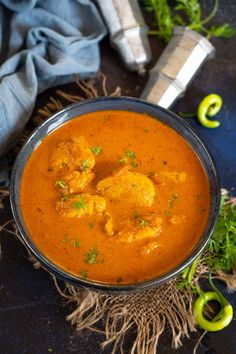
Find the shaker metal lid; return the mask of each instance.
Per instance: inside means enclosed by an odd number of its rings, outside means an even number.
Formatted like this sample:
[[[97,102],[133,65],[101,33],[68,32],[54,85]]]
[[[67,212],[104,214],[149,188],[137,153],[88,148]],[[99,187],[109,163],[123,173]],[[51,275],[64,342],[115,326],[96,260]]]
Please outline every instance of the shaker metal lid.
[[[151,58],[151,52],[148,37],[148,30],[144,20],[137,0],[96,0],[100,8],[109,31],[111,44],[119,53],[124,63],[128,69],[133,70],[142,71]]]
[[[173,37],[166,47],[160,58],[150,72],[149,80],[141,96],[141,98],[157,104],[165,108],[169,108],[173,102],[184,94],[186,88],[193,79],[205,61],[214,57],[215,53],[215,49],[207,39],[198,33],[186,27],[181,27],[179,26],[174,29],[174,33]]]

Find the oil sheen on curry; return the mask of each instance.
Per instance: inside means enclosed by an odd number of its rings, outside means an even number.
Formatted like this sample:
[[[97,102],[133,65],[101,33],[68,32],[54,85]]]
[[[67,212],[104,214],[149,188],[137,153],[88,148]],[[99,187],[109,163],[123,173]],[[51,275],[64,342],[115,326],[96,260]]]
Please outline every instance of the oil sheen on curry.
[[[23,217],[31,238],[43,255],[62,269],[84,279],[113,284],[131,283],[150,279],[166,272],[176,266],[187,257],[198,241],[207,223],[210,201],[208,180],[199,159],[190,146],[177,132],[157,120],[146,115],[124,111],[101,111],[77,117],[68,122],[46,137],[32,154],[25,168],[22,179],[20,194]]]

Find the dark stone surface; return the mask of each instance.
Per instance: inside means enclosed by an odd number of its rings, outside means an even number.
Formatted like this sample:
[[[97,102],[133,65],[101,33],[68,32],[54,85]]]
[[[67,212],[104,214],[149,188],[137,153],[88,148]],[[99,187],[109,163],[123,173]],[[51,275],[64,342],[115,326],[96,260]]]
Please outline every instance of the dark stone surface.
[[[1,238],[3,255],[0,265],[0,354],[43,354],[50,353],[49,349],[58,354],[76,353],[87,354],[101,353],[100,346],[103,336],[85,331],[77,335],[74,328],[64,319],[73,307],[66,305],[56,291],[50,275],[42,270],[35,270],[27,259],[27,255],[21,244],[12,236],[3,232]],[[198,103],[206,94],[214,92],[218,93],[222,96],[224,103],[223,108],[219,115],[221,125],[219,129],[209,130],[202,127],[193,119],[188,120],[198,134],[208,145],[215,159],[219,169],[222,187],[231,188],[236,188],[236,123],[235,119],[236,103],[236,67],[235,63],[236,49],[236,37],[230,40],[218,39],[211,40],[217,51],[216,59],[206,64],[187,91],[185,97],[178,101],[173,108],[174,112],[184,111],[191,112],[195,110]],[[147,75],[141,78],[135,73],[130,73],[123,68],[117,55],[109,46],[107,38],[101,45],[102,57],[102,69],[109,77],[109,89],[115,88],[118,84],[122,89],[123,95],[138,97],[147,81]],[[199,354],[236,354],[236,324],[234,320],[229,327],[218,333],[207,334],[197,352]],[[201,332],[194,334],[190,340],[185,339],[183,347],[176,351],[170,349],[170,337],[168,332],[162,337],[158,353],[163,354],[191,354]],[[234,0],[223,0],[217,17],[217,21],[226,21],[235,25],[236,11],[236,4]],[[153,37],[151,41],[153,52],[153,64],[160,54],[164,47],[164,43]],[[52,89],[38,97],[37,107],[41,107],[56,90]],[[0,224],[12,216],[8,204],[5,209],[0,212]],[[73,83],[63,88],[70,92],[74,92],[78,89]],[[131,333],[127,340],[125,353],[128,353],[129,344],[133,338]],[[232,303],[236,304],[236,295],[228,295]],[[107,354],[111,352],[111,347],[102,353]]]

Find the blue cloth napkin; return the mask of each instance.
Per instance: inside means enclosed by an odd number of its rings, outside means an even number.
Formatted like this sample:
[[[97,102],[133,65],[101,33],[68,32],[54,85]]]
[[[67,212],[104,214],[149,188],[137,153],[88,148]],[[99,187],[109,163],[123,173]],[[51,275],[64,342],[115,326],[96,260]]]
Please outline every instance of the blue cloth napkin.
[[[2,156],[18,138],[33,110],[37,94],[50,87],[63,84],[73,80],[74,74],[78,74],[80,78],[88,78],[95,75],[99,68],[100,63],[98,42],[102,39],[106,32],[105,27],[95,5],[90,0],[0,0],[0,134],[0,156]],[[0,163],[0,185],[7,184],[5,160],[1,158]]]

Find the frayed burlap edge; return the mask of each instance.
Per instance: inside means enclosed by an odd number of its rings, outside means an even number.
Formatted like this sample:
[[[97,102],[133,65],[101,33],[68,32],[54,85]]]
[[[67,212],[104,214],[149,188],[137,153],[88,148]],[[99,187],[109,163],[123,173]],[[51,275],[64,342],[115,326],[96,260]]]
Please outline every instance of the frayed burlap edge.
[[[130,350],[130,354],[156,354],[159,339],[164,330],[169,331],[172,348],[181,347],[183,338],[189,337],[191,332],[196,331],[196,324],[193,317],[192,306],[194,299],[194,294],[187,289],[179,290],[177,278],[155,289],[133,294],[110,294],[81,287],[81,288],[65,283],[63,287],[60,287],[55,277],[52,276],[57,290],[64,299],[75,306],[75,310],[67,316],[67,320],[73,324],[78,332],[85,329],[105,334],[105,339],[101,345],[102,349],[111,344],[113,345],[112,354],[119,352],[124,354],[124,342],[126,334],[131,330],[136,334]],[[73,95],[57,89],[56,94],[59,98],[50,97],[49,102],[43,109],[39,109],[33,120],[34,126],[38,125],[51,115],[69,103],[75,103],[87,98],[102,96],[108,96],[106,83],[107,77],[100,72],[97,78],[87,81],[75,80],[82,95]],[[236,269],[231,275],[223,272],[217,272],[214,276],[226,283],[229,291],[236,290]],[[192,283],[197,285],[200,279],[205,277],[209,270],[205,264],[204,259],[208,254],[204,253],[201,258]],[[3,230],[16,236],[22,242],[14,220],[7,220],[0,228],[0,232]],[[16,146],[12,151],[13,157],[16,153],[32,131],[25,130]],[[0,189],[0,209],[4,207],[3,200],[9,197],[9,189]],[[28,256],[36,269],[41,267],[40,263],[28,252]],[[109,96],[119,96],[121,88],[117,87]],[[226,203],[236,204],[234,199],[226,199]],[[224,195],[228,192],[224,190],[222,191]],[[100,86],[100,95],[97,86]]]
[[[167,327],[170,332],[171,341],[174,348],[178,348],[182,343],[182,338],[189,337],[190,332],[195,331],[195,322],[192,313],[192,294],[187,290],[182,293],[179,292],[177,285],[177,280],[173,280],[155,289],[144,291],[145,292],[117,295],[105,294],[105,293],[88,289],[83,289],[67,284],[63,290],[59,287],[55,277],[54,279],[56,286],[60,294],[69,302],[75,303],[75,309],[71,314],[67,316],[67,320],[76,326],[77,332],[86,329],[98,331],[97,324],[100,324],[99,328],[101,328],[101,318],[102,320],[102,329],[98,330],[105,334],[106,339],[102,344],[102,349],[112,343],[113,347],[112,353],[124,353],[123,345],[125,337],[128,331],[132,330],[136,333],[134,341],[129,353],[137,353],[141,354],[156,353],[158,342],[161,335]]]

